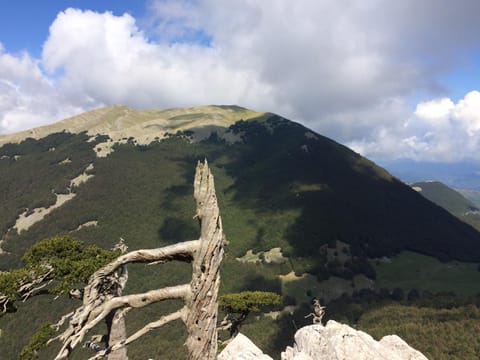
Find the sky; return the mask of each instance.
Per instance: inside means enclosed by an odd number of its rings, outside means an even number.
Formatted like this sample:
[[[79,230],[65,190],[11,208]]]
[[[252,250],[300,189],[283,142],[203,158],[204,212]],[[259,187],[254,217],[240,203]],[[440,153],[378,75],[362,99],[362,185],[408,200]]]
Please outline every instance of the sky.
[[[137,0],[62,0],[36,1],[17,0],[0,4],[0,134],[7,134],[53,122],[95,108],[116,104],[125,104],[134,108],[163,108],[218,104],[234,104],[261,111],[270,111],[303,124],[377,161],[404,159],[450,163],[465,162],[480,163],[480,23],[480,0],[361,0]]]

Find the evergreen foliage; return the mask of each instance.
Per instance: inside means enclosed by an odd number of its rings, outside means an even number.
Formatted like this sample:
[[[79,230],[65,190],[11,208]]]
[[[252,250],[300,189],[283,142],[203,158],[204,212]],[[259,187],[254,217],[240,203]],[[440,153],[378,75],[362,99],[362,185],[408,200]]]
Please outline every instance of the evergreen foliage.
[[[65,236],[61,237],[55,237],[38,242],[27,250],[22,259],[27,269],[39,267],[43,264],[48,264],[54,268],[54,278],[58,284],[52,289],[52,293],[66,293],[73,288],[78,285],[82,286],[87,283],[89,277],[97,270],[108,263],[115,258],[120,255],[120,252],[107,250],[103,249],[96,245],[86,245],[81,241]]]
[[[47,343],[55,334],[55,330],[50,326],[52,325],[47,323],[42,326],[42,328],[31,337],[28,343],[22,350],[19,357],[19,360],[33,360],[38,359],[38,350],[45,347]]]
[[[42,291],[53,294],[63,294],[67,293],[76,286],[84,286],[87,282],[89,277],[98,269],[118,256],[120,252],[105,250],[95,245],[86,245],[81,241],[68,237],[55,237],[40,241],[27,250],[22,259],[24,263],[23,268],[0,272],[0,294],[8,298],[7,306],[12,307],[14,302],[22,298],[25,294],[21,292],[21,287],[28,283],[34,282],[38,279],[42,279],[39,285],[54,281],[53,286]]]
[[[27,281],[32,280],[28,270],[24,268],[20,269],[15,269],[13,270],[0,272],[0,294],[7,296],[11,303],[18,300],[20,295],[18,292],[19,285],[22,281],[27,280]]]
[[[219,308],[226,312],[233,313],[242,313],[259,312],[262,307],[280,304],[281,296],[275,293],[260,291],[244,291],[239,293],[225,294],[220,297],[219,302]]]
[[[240,327],[247,318],[250,312],[260,312],[262,308],[277,305],[281,302],[281,296],[273,292],[257,291],[244,291],[239,293],[224,294],[219,299],[219,308],[227,314],[223,321],[220,324],[220,329],[228,330],[230,335],[229,339],[231,339],[238,334]]]

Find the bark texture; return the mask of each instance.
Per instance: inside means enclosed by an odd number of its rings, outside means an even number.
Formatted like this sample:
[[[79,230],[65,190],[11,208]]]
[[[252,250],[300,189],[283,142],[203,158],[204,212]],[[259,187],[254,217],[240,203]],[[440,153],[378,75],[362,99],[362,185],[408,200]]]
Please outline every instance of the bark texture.
[[[68,357],[72,350],[83,341],[88,332],[101,321],[107,320],[112,321],[108,346],[105,350],[94,346],[96,353],[91,359],[97,359],[108,355],[109,359],[122,360],[127,359],[125,347],[148,332],[176,319],[182,319],[186,326],[188,334],[186,345],[189,359],[196,360],[215,359],[217,350],[217,301],[220,282],[219,268],[223,255],[225,240],[215,192],[213,176],[206,162],[197,164],[194,186],[194,196],[197,204],[196,215],[200,222],[201,235],[199,240],[188,241],[157,249],[131,251],[119,257],[93,274],[83,292],[83,304],[71,316],[69,326],[58,338],[64,343],[56,358],[61,359]],[[126,264],[131,263],[141,263],[156,264],[173,260],[192,263],[192,278],[191,283],[153,290],[139,294],[121,295],[127,280]],[[128,337],[124,332],[124,315],[132,308],[140,308],[165,299],[183,299],[185,304],[183,308],[171,314],[165,315],[143,327]]]
[[[192,264],[193,268],[193,274],[191,284],[191,293],[186,300],[186,306],[188,310],[185,322],[189,335],[186,343],[188,351],[189,359],[201,360],[206,359],[215,359],[217,350],[217,333],[216,329],[218,308],[218,292],[220,284],[219,266],[222,260],[225,238],[215,192],[213,176],[206,164],[199,163],[197,167],[194,185],[194,195],[197,206],[197,216],[201,223],[201,231],[200,244]]]

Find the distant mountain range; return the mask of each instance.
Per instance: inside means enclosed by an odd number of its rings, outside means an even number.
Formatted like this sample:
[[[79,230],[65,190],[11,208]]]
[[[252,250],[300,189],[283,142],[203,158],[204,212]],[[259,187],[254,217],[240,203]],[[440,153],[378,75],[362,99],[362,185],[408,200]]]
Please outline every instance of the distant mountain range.
[[[400,159],[402,160],[381,161],[379,163],[386,168],[395,176],[406,182],[411,183],[428,180],[434,180],[439,181],[451,187],[458,189],[464,189],[480,191],[480,163],[472,161],[464,161],[452,163],[417,161],[406,159]]]
[[[21,255],[29,246],[42,239],[59,234],[66,234],[110,249],[122,236],[130,249],[151,248],[197,238],[198,230],[193,219],[192,181],[196,161],[207,158],[215,178],[220,208],[229,245],[222,269],[222,292],[260,289],[278,292],[295,304],[307,303],[313,296],[330,300],[363,288],[374,288],[375,272],[370,259],[390,257],[407,250],[446,260],[480,262],[480,234],[473,228],[433,203],[374,163],[347,148],[296,123],[271,113],[261,113],[235,106],[215,106],[162,110],[134,110],[124,106],[113,106],[92,111],[52,125],[0,137],[0,236],[1,242],[0,271],[19,266]],[[57,301],[55,311],[48,310],[51,298],[34,300],[31,305],[21,307],[17,314],[6,316],[0,324],[4,334],[14,331],[36,308],[43,311],[31,324],[22,323],[25,330],[17,342],[6,336],[0,336],[0,347],[10,356],[17,354],[27,339],[42,322],[72,307],[67,302]],[[160,269],[136,267],[131,268],[131,291],[180,282],[189,277],[189,269],[177,264],[170,264]],[[160,355],[158,346],[134,345],[131,353],[156,358],[175,358],[177,343],[163,333],[156,336],[157,345],[167,341],[166,350]],[[148,312],[131,319],[133,324],[142,317],[150,316]],[[296,281],[303,284],[303,288],[292,286]]]

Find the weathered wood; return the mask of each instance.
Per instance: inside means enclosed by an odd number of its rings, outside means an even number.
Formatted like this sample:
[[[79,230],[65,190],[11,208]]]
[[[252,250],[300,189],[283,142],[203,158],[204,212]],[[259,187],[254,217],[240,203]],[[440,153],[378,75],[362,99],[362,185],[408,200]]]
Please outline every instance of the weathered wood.
[[[200,220],[201,232],[200,239],[176,244],[158,249],[132,251],[119,257],[93,274],[83,292],[83,304],[71,316],[69,327],[58,338],[64,343],[56,359],[66,358],[76,346],[81,343],[88,332],[101,321],[113,316],[113,321],[120,324],[126,311],[132,308],[144,307],[152,303],[168,299],[182,299],[186,303],[183,308],[174,313],[163,316],[158,320],[148,324],[129,337],[122,333],[117,334],[118,339],[114,340],[116,334],[110,333],[111,338],[106,349],[96,354],[92,359],[96,359],[109,354],[109,360],[127,360],[126,351],[119,351],[146,333],[176,319],[182,319],[186,326],[188,334],[186,345],[189,359],[196,360],[215,359],[217,350],[217,302],[220,283],[219,267],[223,256],[225,241],[214,185],[213,177],[206,161],[197,165],[194,186],[194,195],[197,205],[196,216]],[[192,262],[192,281],[187,284],[152,290],[142,294],[120,295],[126,283],[125,265],[134,262],[155,264],[173,260]]]
[[[214,180],[206,162],[203,164],[198,162],[197,166],[194,187],[194,195],[197,205],[197,215],[201,223],[201,229],[200,246],[192,264],[193,268],[193,274],[191,284],[191,295],[185,300],[188,311],[185,321],[188,333],[188,337],[186,342],[189,359],[198,360],[215,359],[217,350],[217,333],[216,329],[218,308],[217,300],[220,283],[219,267],[223,256],[225,241],[214,185]]]
[[[126,331],[124,314],[124,310],[116,310],[107,317],[108,347],[112,350],[108,355],[108,360],[128,360],[127,350],[125,346],[113,349],[113,345],[120,343],[125,343],[127,335]]]

